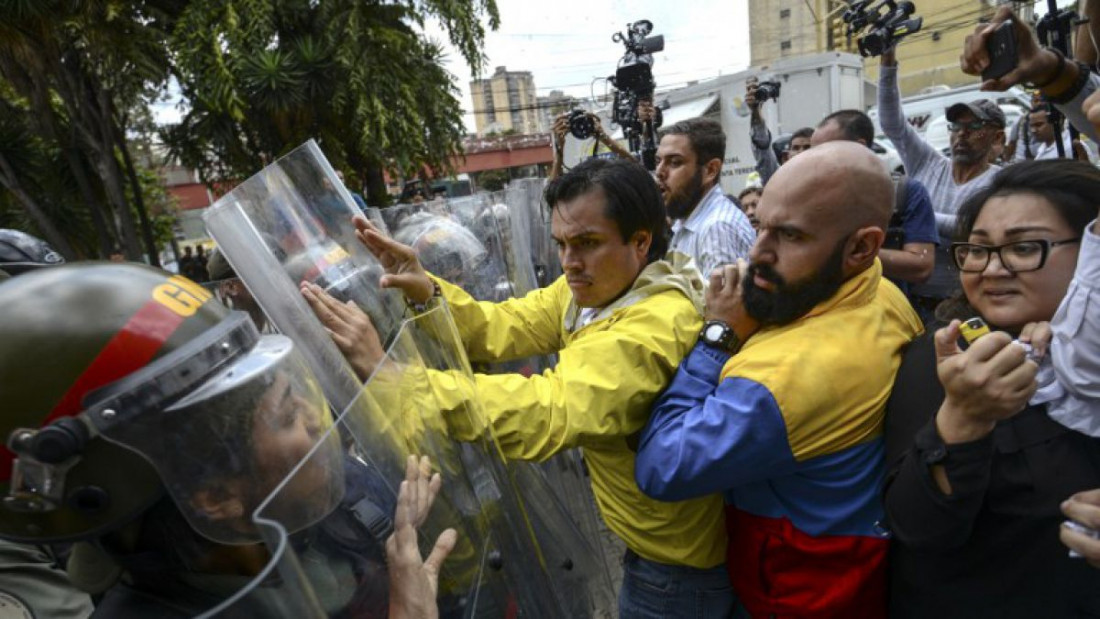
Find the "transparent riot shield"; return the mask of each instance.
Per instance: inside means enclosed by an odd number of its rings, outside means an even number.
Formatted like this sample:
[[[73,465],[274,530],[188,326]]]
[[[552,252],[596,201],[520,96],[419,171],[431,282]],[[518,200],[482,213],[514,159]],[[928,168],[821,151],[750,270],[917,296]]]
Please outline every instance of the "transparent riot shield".
[[[207,228],[236,274],[245,282],[252,296],[278,329],[298,341],[325,333],[318,325],[299,324],[294,318],[307,308],[297,294],[297,285],[304,280],[314,283],[342,301],[352,300],[368,314],[384,338],[398,330],[404,305],[398,295],[383,293],[378,283],[383,269],[355,237],[352,217],[361,213],[314,141],[310,141],[273,163],[220,199],[203,214]],[[357,392],[358,381],[321,375],[326,394],[338,408],[347,405]],[[326,357],[309,359],[323,367],[341,366],[330,355],[340,356],[334,347],[311,348],[303,352]],[[335,379],[343,385],[331,384]]]
[[[497,302],[528,293],[536,287],[529,251],[524,247],[529,238],[526,201],[533,183],[515,183],[506,193],[488,194],[424,203],[400,205],[384,209],[370,209],[377,219],[383,220],[390,235],[396,240],[412,247],[427,270],[460,287],[478,300]],[[575,449],[562,452],[539,464],[509,463],[507,475],[522,480],[517,490],[526,502],[545,505],[547,494],[554,494],[590,546],[601,548],[600,519],[580,451]],[[550,355],[473,366],[474,371],[489,373],[539,374],[553,366],[554,358]],[[606,575],[606,581],[610,582],[609,567],[601,554],[595,556],[593,569]],[[551,539],[540,539],[541,546],[556,545]],[[514,207],[506,203],[510,197]]]
[[[316,178],[334,176],[314,143],[309,143],[273,164],[223,198],[204,215],[210,233],[278,331],[292,338],[316,376],[330,404],[342,412],[357,402],[362,408],[361,383],[297,290],[299,281],[325,273],[324,269],[302,268],[321,254],[327,269],[335,265],[344,278],[326,276],[320,284],[339,298],[353,300],[370,315],[390,350],[395,350],[401,331],[395,308],[404,306],[398,292],[379,290],[377,282],[382,270],[374,257],[351,241],[350,200],[344,200],[347,230],[338,229],[339,220],[329,228],[317,222],[316,203],[333,192]],[[403,469],[404,455],[414,450],[391,437],[408,435],[406,425],[424,426],[416,452],[452,454],[440,461],[459,463],[477,502],[453,500],[456,515],[474,514],[484,528],[471,527],[470,539],[491,540],[497,554],[484,555],[491,569],[496,564],[500,577],[485,582],[477,595],[489,595],[495,604],[513,605],[525,616],[579,616],[572,605],[583,599],[585,608],[597,608],[595,600],[607,598],[606,580],[589,568],[596,555],[552,493],[532,501],[517,491],[517,484],[487,431],[482,442],[459,443],[450,439],[437,422],[427,423],[411,412],[398,418],[348,413],[340,425],[351,435],[389,437],[390,451],[376,450],[371,461],[381,479],[394,479]],[[556,540],[554,551],[569,554],[550,562],[536,537],[537,531],[550,531],[543,537]],[[384,380],[368,391],[374,401],[387,402],[382,392],[405,393]],[[575,579],[580,573],[597,586],[592,595],[578,595]],[[532,516],[527,503],[549,502],[555,507]],[[414,346],[434,351],[444,348],[436,336]],[[463,368],[469,365],[457,342],[451,357],[460,358]],[[480,501],[496,500],[494,509],[485,509]]]
[[[522,201],[517,194],[522,194],[526,200],[528,181],[512,181],[504,191],[492,194],[492,203],[487,214],[498,231],[507,268],[509,281],[512,282],[515,296],[521,296],[539,286],[536,276],[532,254],[531,217],[529,210],[518,206]]]
[[[544,180],[536,178],[511,180],[505,191],[495,195],[494,213],[508,258],[511,281],[516,283],[516,296],[520,296],[540,285],[547,285],[561,275],[560,264],[550,234],[548,211],[543,205]],[[553,491],[562,501],[587,540],[597,548],[601,545],[602,527],[580,449],[573,449],[561,453],[543,463],[541,467]],[[556,359],[550,357],[543,361],[540,369],[552,368]],[[604,565],[609,570],[614,566]]]
[[[498,477],[511,485],[501,497],[505,515],[522,517],[523,522],[513,522],[513,528],[527,527],[533,535],[546,566],[555,594],[567,596],[560,601],[568,617],[606,616],[615,605],[610,573],[603,554],[598,532],[599,518],[586,476],[561,474],[580,462],[576,449],[558,454],[542,464],[519,461],[507,461],[494,457],[488,459],[486,464],[499,470]],[[452,318],[448,312],[436,312],[416,318],[410,325],[409,333],[417,341],[419,350],[431,352],[424,357],[429,364],[441,367],[461,367],[473,382],[473,375]],[[479,400],[472,398],[464,401],[473,419],[486,419]],[[597,532],[590,536],[584,526],[591,526]],[[438,342],[453,342],[453,345],[439,346]],[[552,471],[557,474],[551,478],[546,471]]]
[[[512,213],[526,212],[530,242],[530,252],[537,283],[541,287],[547,286],[561,276],[562,272],[550,231],[550,212],[543,201],[544,179],[531,178],[512,181],[507,188],[506,199]]]
[[[440,572],[437,603],[442,617],[603,617],[607,592],[584,558],[591,550],[568,527],[562,528],[554,520],[565,521],[556,502],[524,506],[515,500],[514,488],[498,486],[495,480],[501,461],[488,456],[488,444],[457,444],[446,438],[447,417],[480,415],[471,373],[461,368],[461,354],[444,346],[451,329],[444,311],[438,310],[405,325],[357,399],[321,434],[308,454],[272,489],[253,512],[253,530],[261,536],[273,559],[267,569],[206,615],[236,617],[386,617],[390,583],[385,555],[385,540],[393,530],[394,510],[404,470],[404,457],[410,454],[428,455],[443,481],[439,496],[419,528],[421,556],[427,556],[435,540],[447,527],[458,530],[458,542]],[[335,505],[328,494],[319,499],[316,491],[320,476],[343,479],[343,491]],[[558,543],[548,549],[531,548],[532,535]],[[318,502],[326,513],[318,519]],[[493,526],[503,520],[509,527]]]

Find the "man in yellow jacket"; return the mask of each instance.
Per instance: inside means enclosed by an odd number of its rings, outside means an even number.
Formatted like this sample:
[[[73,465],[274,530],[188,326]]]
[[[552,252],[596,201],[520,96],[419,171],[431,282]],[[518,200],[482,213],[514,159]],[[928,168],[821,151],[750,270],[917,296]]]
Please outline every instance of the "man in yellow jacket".
[[[557,353],[558,366],[539,375],[476,375],[476,388],[492,431],[508,458],[541,461],[564,449],[583,446],[597,503],[607,526],[627,544],[619,613],[625,617],[727,617],[735,602],[724,568],[725,534],[721,497],[716,495],[675,502],[654,501],[641,493],[634,480],[636,438],[649,418],[652,401],[666,387],[682,358],[691,350],[702,324],[703,285],[697,271],[661,260],[667,249],[665,209],[653,180],[641,166],[630,161],[591,159],[549,184],[544,197],[552,210],[552,232],[565,275],[549,286],[501,303],[478,302],[461,289],[425,273],[412,249],[387,238],[365,220],[357,219],[358,237],[386,268],[381,286],[402,289],[411,305],[422,305],[439,295],[449,306],[471,360],[490,362]],[[304,288],[304,293],[360,375],[369,376],[384,354],[376,334],[363,338],[362,329],[373,329],[362,314],[353,326],[341,318],[350,310],[314,288]],[[453,437],[471,441],[485,430],[456,415],[448,421]],[[355,328],[361,333],[341,335],[342,330]]]

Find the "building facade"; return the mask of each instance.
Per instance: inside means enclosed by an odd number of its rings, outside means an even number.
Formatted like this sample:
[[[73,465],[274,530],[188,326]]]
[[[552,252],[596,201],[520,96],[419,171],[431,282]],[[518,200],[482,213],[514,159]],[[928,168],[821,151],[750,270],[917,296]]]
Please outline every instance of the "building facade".
[[[532,74],[527,71],[508,71],[505,66],[498,67],[490,78],[471,81],[470,88],[473,104],[476,129],[479,135],[485,135],[491,133],[518,133],[522,134],[537,133],[540,127],[535,85]]]
[[[997,6],[1003,2],[996,0],[916,0],[916,16],[924,18],[921,30],[905,38],[898,48],[899,82],[904,97],[938,86],[954,87],[975,83],[978,78],[961,73],[959,59],[966,36],[973,31],[981,19],[991,17]],[[856,40],[848,41],[843,15],[850,5],[844,0],[749,0],[751,60],[753,66],[768,65],[779,59],[827,51],[845,51],[858,53]],[[877,81],[879,62],[877,58],[865,58],[865,75],[869,81]],[[1025,20],[1030,20],[1032,12],[1031,6],[1015,4],[1015,8]]]
[[[579,101],[571,95],[567,95],[559,90],[552,90],[547,97],[537,97],[539,124],[539,130],[543,132],[551,132],[554,120],[560,114],[571,111],[572,109],[581,105]]]

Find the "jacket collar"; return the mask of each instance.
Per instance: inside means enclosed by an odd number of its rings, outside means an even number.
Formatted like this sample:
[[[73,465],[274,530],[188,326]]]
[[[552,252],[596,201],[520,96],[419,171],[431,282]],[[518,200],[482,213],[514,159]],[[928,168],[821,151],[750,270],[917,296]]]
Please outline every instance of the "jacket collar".
[[[670,290],[678,290],[692,302],[699,314],[703,314],[705,288],[701,275],[685,255],[673,252],[667,259],[654,261],[646,266],[635,280],[630,289],[612,303],[600,309],[588,324],[608,318],[616,311],[633,305],[654,295]],[[565,313],[564,324],[566,331],[572,333],[580,328],[579,322],[581,311],[571,296]]]

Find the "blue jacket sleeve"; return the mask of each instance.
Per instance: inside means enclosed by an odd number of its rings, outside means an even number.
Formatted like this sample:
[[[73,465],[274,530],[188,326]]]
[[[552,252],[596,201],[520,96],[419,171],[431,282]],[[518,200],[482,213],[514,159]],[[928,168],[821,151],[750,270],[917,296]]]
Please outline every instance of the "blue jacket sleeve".
[[[752,482],[792,472],[796,467],[782,416],[774,397],[763,385],[745,378],[733,377],[718,381],[727,356],[700,342],[684,360],[667,390],[656,401],[652,415],[640,438],[635,470],[636,481],[644,493],[657,500],[676,501],[707,495]]]
[[[937,233],[935,215],[930,196],[924,185],[915,179],[909,178],[907,182],[905,212],[902,218],[902,225],[905,235],[905,242],[941,244]]]

